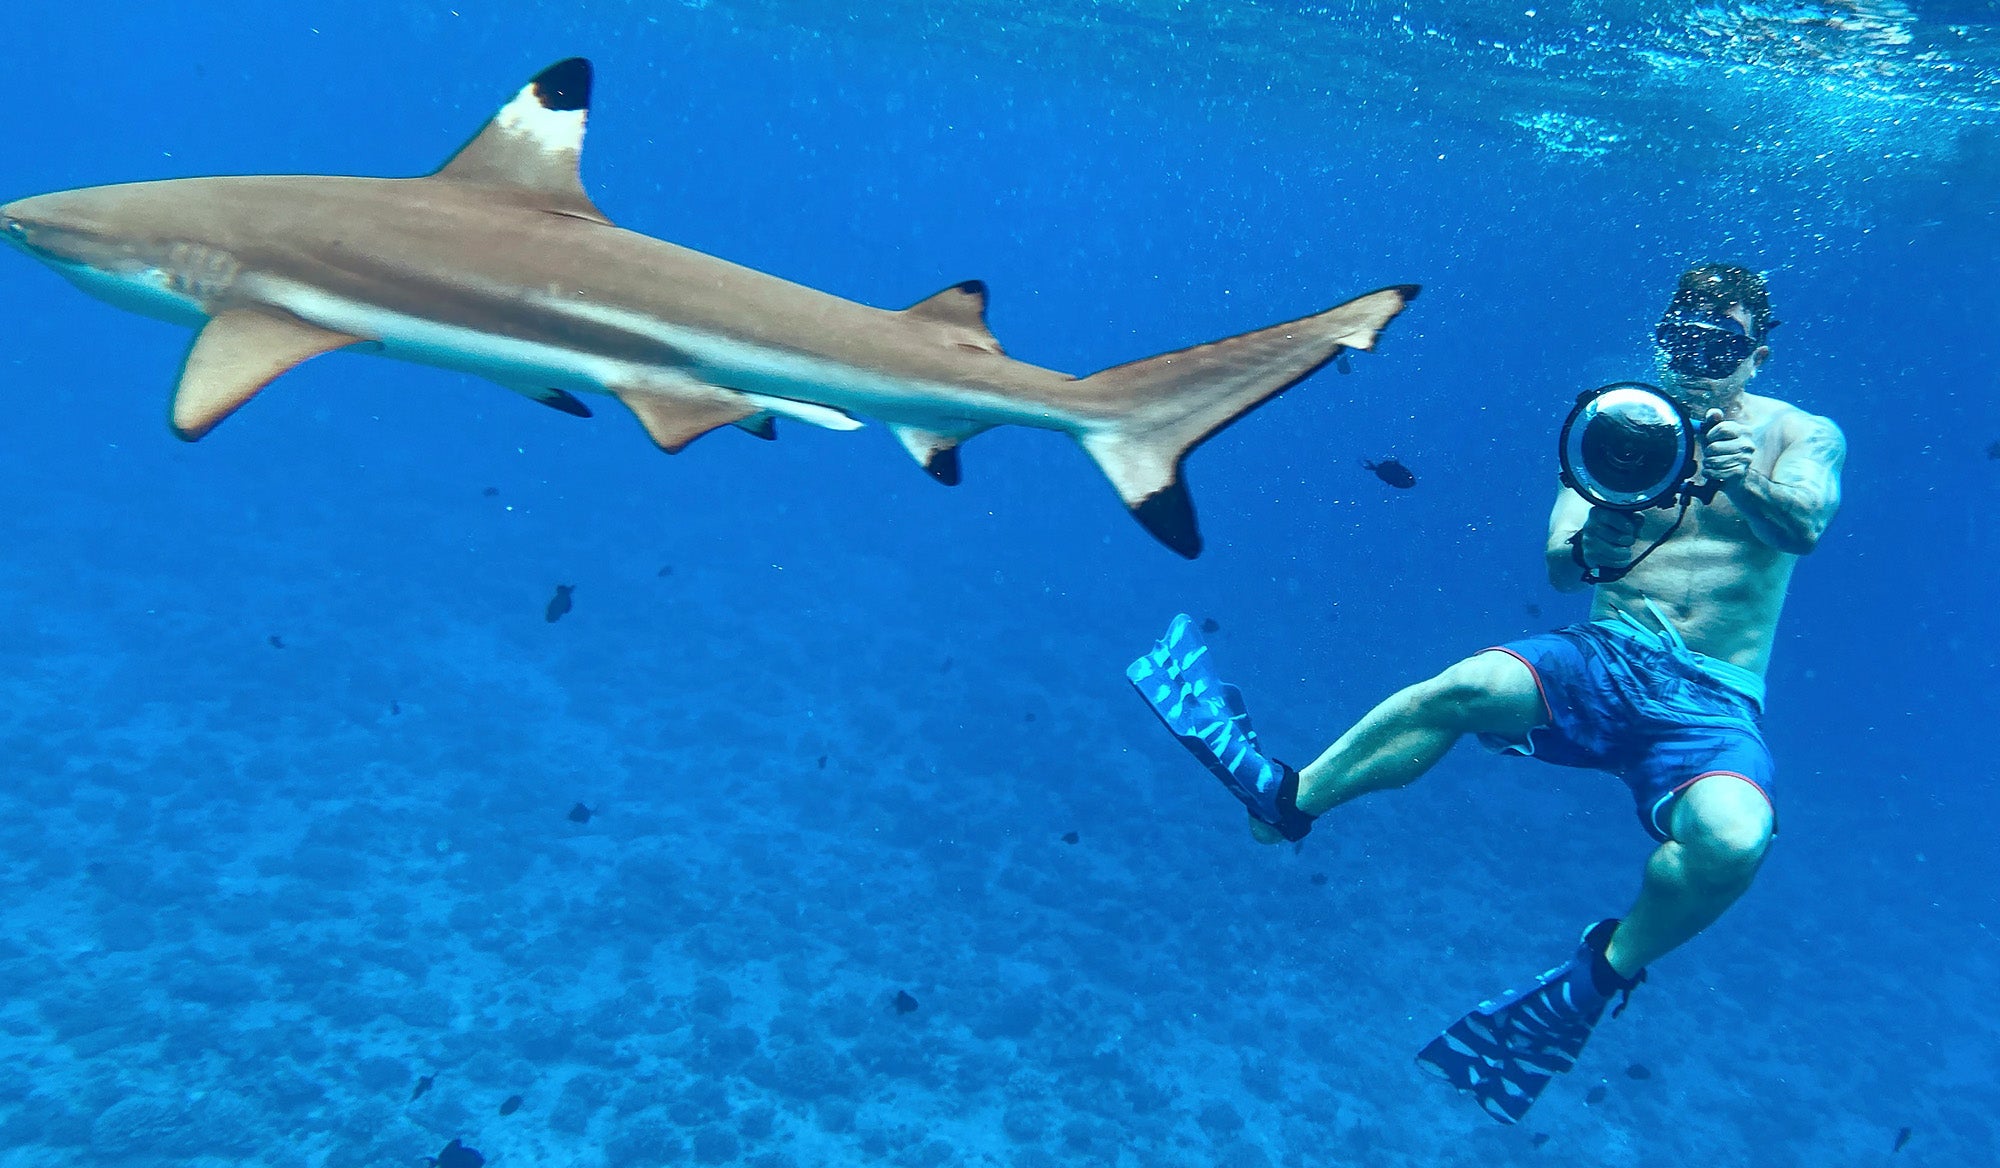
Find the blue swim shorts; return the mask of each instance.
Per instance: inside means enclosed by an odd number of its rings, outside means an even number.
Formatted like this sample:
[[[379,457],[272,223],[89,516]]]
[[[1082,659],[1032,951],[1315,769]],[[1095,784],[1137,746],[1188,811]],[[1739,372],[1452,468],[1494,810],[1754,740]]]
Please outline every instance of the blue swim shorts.
[[[1522,741],[1483,733],[1480,740],[1492,750],[1534,757],[1553,764],[1604,770],[1622,779],[1633,793],[1644,828],[1657,840],[1668,841],[1672,807],[1681,793],[1701,779],[1726,774],[1751,782],[1769,800],[1775,767],[1760,729],[1763,679],[1745,669],[1691,652],[1670,633],[1667,637],[1612,622],[1585,622],[1487,649],[1509,654],[1530,667],[1543,698],[1547,719]]]

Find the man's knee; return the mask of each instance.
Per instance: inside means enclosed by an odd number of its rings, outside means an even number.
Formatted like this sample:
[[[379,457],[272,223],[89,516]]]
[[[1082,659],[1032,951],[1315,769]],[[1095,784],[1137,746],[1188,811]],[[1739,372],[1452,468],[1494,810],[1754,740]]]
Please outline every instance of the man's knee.
[[[1415,687],[1414,698],[1434,722],[1464,733],[1522,734],[1543,722],[1542,698],[1533,673],[1525,663],[1508,653],[1487,651],[1458,662],[1435,677]]]
[[[1710,776],[1695,783],[1681,798],[1673,816],[1673,839],[1682,846],[1690,874],[1716,885],[1746,885],[1753,878],[1768,849],[1774,831],[1774,816],[1770,802],[1759,788],[1746,779],[1728,774]]]

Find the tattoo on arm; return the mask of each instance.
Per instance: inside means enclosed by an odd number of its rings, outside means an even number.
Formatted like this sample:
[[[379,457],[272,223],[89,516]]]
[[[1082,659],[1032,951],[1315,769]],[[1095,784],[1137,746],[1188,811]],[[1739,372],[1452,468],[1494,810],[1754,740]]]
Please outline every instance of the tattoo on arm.
[[[1845,440],[1837,426],[1822,417],[1809,420],[1806,431],[1791,441],[1764,482],[1762,492],[1772,509],[1762,517],[1788,542],[1799,541],[1802,550],[1810,548],[1822,534],[1840,505],[1840,474],[1845,458]]]
[[[1809,422],[1807,431],[1788,447],[1773,470],[1772,482],[1779,487],[1789,488],[1794,501],[1829,515],[1839,504],[1839,479],[1845,456],[1845,438],[1834,424],[1824,418],[1814,418]]]

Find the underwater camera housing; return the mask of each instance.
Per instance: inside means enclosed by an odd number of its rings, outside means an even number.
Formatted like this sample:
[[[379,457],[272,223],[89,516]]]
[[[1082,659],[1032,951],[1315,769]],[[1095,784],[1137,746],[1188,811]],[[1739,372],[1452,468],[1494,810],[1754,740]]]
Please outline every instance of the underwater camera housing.
[[[1711,503],[1720,484],[1693,482],[1697,471],[1696,447],[1706,427],[1698,427],[1683,408],[1652,384],[1624,380],[1581,393],[1559,432],[1560,481],[1595,507],[1629,513],[1679,506],[1679,515],[1665,533],[1625,565],[1594,568],[1584,560],[1580,531],[1570,538],[1572,554],[1588,585],[1620,580],[1678,530],[1692,502]]]
[[[1671,507],[1690,498],[1709,503],[1716,489],[1711,485],[1695,485],[1696,447],[1701,433],[1682,408],[1654,385],[1622,380],[1581,393],[1560,431],[1558,450],[1561,482],[1595,506],[1629,512]]]

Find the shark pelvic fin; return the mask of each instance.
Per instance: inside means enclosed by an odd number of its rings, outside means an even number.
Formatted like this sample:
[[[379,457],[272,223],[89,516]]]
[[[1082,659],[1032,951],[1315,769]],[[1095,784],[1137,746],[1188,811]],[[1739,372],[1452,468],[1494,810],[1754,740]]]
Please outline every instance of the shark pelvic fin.
[[[592,87],[592,66],[585,58],[569,58],[548,67],[528,82],[492,119],[435,174],[433,178],[492,188],[530,201],[545,210],[604,223],[610,223],[585,192],[580,179],[580,161]]]
[[[734,423],[738,428],[762,440],[773,441],[778,437],[775,415],[767,410],[740,420]]]
[[[571,393],[557,387],[546,387],[527,392],[528,396],[546,406],[569,415],[581,418],[591,418],[593,414],[589,406]]]
[[[292,317],[245,309],[230,309],[213,316],[200,330],[184,364],[171,408],[170,425],[177,436],[191,442],[201,438],[278,376],[315,356],[361,342],[361,338],[325,330]]]
[[[1244,414],[1287,389],[1349,349],[1372,350],[1379,333],[1420,291],[1414,284],[1374,291],[1312,316],[1109,369],[1074,383],[1074,399],[1108,419],[1075,436],[1115,486],[1135,518],[1158,540],[1188,559],[1198,556],[1202,546],[1191,499],[1180,475],[1186,454]]]
[[[961,482],[961,469],[957,446],[966,439],[984,430],[983,426],[959,433],[946,434],[907,425],[896,424],[890,427],[904,447],[927,473],[944,485],[955,486]]]
[[[964,349],[1004,355],[1004,351],[986,323],[987,287],[983,281],[971,280],[953,285],[903,310],[904,317],[942,325],[948,341]]]
[[[700,436],[718,428],[750,421],[764,411],[759,405],[737,392],[706,386],[691,386],[688,390],[667,392],[642,389],[614,389],[614,394],[637,418],[656,444],[669,453],[678,453]]]

